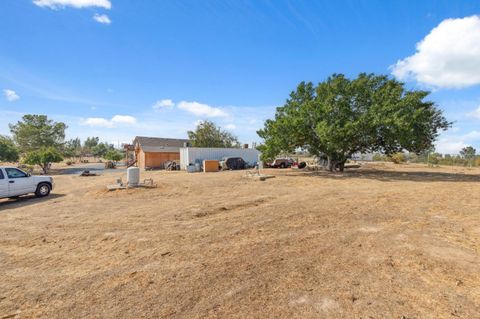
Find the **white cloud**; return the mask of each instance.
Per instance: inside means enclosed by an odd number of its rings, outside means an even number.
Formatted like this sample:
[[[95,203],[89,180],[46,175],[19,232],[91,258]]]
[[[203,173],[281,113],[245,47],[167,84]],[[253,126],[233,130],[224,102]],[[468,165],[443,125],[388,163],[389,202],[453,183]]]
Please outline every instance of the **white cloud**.
[[[13,90],[9,89],[5,89],[3,90],[5,98],[10,102],[12,102],[17,100],[21,97]]]
[[[458,154],[462,148],[463,148],[467,146],[462,140],[460,140],[453,138],[447,138],[443,139],[440,139],[436,144],[435,148],[436,152],[438,152],[442,154]]]
[[[56,9],[63,8],[68,6],[76,8],[96,7],[100,7],[106,9],[111,9],[111,0],[34,0],[33,3],[40,7],[47,7],[51,9]]]
[[[109,17],[105,14],[98,14],[96,13],[93,17],[94,20],[102,24],[111,24],[111,21]]]
[[[137,121],[135,117],[126,115],[115,115],[111,120],[112,123],[125,124],[131,125],[136,124]]]
[[[117,126],[118,125],[133,125],[137,123],[137,122],[136,118],[131,116],[125,115],[115,115],[110,120],[103,118],[98,117],[92,118],[88,118],[82,121],[81,120],[81,125],[96,127],[113,128]]]
[[[232,130],[236,129],[236,125],[234,124],[228,124],[224,127],[227,129]]]
[[[460,88],[480,84],[480,16],[471,16],[469,17],[454,19],[447,19],[443,21],[436,27],[421,41],[417,45],[415,54],[397,62],[395,65],[391,66],[393,75],[401,80],[413,79],[420,83],[437,88]]]
[[[195,102],[180,101],[182,102],[178,103],[178,108],[189,112],[194,114],[198,116],[213,117],[227,117],[228,113],[223,110],[219,108],[213,107],[206,104],[202,104],[194,101]]]
[[[175,105],[174,102],[170,99],[164,99],[156,102],[153,106],[154,109],[169,108],[173,107]]]
[[[445,154],[458,154],[462,148],[471,145],[478,145],[480,142],[480,131],[475,131],[475,130],[463,135],[451,136],[439,139],[436,144],[436,151]]]
[[[480,119],[480,105],[477,109],[467,114],[468,116],[469,117],[477,119]]]
[[[88,118],[81,123],[82,125],[91,126],[105,127],[110,128],[114,127],[114,125],[111,121],[104,118]]]

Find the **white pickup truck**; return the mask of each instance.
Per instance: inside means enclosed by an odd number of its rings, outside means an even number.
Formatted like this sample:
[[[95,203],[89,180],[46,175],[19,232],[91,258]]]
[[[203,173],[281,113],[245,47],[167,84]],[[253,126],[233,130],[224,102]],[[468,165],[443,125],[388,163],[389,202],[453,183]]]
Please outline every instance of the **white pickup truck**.
[[[54,185],[52,177],[46,176],[33,176],[29,173],[27,173],[20,169],[14,167],[0,166],[0,198],[14,198],[34,192],[37,197],[43,197],[49,195]]]

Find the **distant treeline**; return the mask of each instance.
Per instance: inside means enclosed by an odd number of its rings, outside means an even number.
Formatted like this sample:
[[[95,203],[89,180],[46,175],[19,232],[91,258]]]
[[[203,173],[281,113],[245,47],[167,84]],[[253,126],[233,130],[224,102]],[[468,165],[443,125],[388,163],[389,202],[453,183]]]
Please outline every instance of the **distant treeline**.
[[[121,150],[115,149],[113,145],[105,142],[101,143],[98,137],[89,137],[82,143],[78,137],[65,142],[65,131],[67,127],[66,123],[52,121],[45,115],[40,115],[28,114],[23,116],[21,120],[15,123],[9,125],[11,137],[0,135],[0,162],[20,162],[24,165],[30,165],[32,169],[34,165],[39,165],[46,174],[52,163],[57,163],[62,161],[66,158],[70,159],[66,163],[70,165],[75,160],[80,160],[84,157],[102,158],[113,161],[119,161],[124,157]]]
[[[427,152],[420,154],[396,153],[389,156],[377,153],[373,157],[373,161],[388,161],[396,163],[421,163],[431,165],[465,166],[466,167],[480,166],[480,155],[476,155],[476,150],[472,147],[467,147],[461,150],[460,155],[443,154],[435,152]]]

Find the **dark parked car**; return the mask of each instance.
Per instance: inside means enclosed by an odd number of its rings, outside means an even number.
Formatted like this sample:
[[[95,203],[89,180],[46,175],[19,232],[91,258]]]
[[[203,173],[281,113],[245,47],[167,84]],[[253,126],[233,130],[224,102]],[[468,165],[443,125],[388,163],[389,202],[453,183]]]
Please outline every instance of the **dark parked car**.
[[[247,164],[242,158],[238,157],[227,157],[220,161],[220,166],[222,170],[236,170],[245,169],[247,168]]]

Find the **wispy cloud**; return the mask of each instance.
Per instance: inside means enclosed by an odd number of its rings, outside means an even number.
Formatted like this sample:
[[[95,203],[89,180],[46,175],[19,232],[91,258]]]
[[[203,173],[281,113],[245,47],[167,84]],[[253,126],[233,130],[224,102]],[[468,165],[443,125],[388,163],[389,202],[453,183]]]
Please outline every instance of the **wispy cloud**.
[[[120,125],[125,125],[129,126],[134,125],[137,123],[137,119],[135,117],[127,115],[116,115],[109,119],[108,119],[100,117],[93,117],[82,120],[80,124],[82,125],[94,127],[114,128]]]
[[[447,19],[443,21],[428,34],[422,41],[417,44],[415,54],[399,61],[391,67],[393,75],[401,80],[407,80],[412,79],[420,83],[436,88],[461,88],[480,84],[480,16],[471,16],[469,17],[454,19]]]
[[[471,112],[466,115],[471,118],[480,119],[480,105],[478,108]]]
[[[33,3],[40,7],[45,7],[56,10],[62,8],[69,6],[75,8],[100,7],[106,9],[111,9],[112,5],[110,0],[34,0]]]
[[[227,117],[229,114],[224,110],[220,108],[211,106],[209,105],[193,101],[193,102],[182,101],[177,104],[178,108],[184,110],[193,114],[197,116],[212,117]]]
[[[170,108],[174,106],[175,105],[173,101],[170,99],[164,99],[162,100],[158,100],[153,106],[154,109]]]
[[[105,14],[100,14],[96,13],[93,17],[94,20],[102,24],[111,24],[111,21],[109,17]]]
[[[101,106],[108,107],[122,108],[123,109],[132,107],[131,106],[118,103],[107,102],[103,100],[91,99],[87,97],[88,93],[80,92],[75,88],[60,86],[55,83],[50,83],[47,78],[33,74],[22,67],[14,64],[16,62],[3,63],[0,59],[0,67],[3,73],[0,73],[0,79],[3,79],[20,88],[24,91],[28,91],[29,95],[39,98],[55,101],[85,105],[90,108],[94,107],[96,108]]]
[[[17,100],[21,98],[20,97],[14,90],[8,89],[3,89],[4,95],[7,100],[7,101],[12,102]]]

